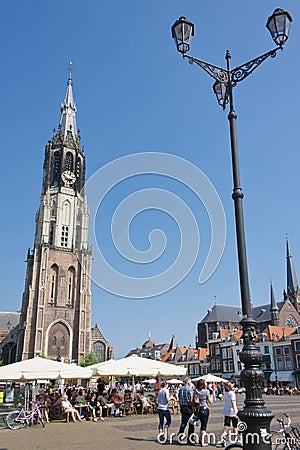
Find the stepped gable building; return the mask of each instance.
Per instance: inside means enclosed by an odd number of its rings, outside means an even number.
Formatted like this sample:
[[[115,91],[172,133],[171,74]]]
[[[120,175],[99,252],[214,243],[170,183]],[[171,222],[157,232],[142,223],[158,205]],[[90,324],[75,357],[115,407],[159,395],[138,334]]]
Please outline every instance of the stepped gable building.
[[[276,302],[273,286],[271,281],[270,288],[270,299],[269,303],[261,306],[255,307],[252,310],[253,317],[257,323],[258,327],[258,333],[262,332],[268,325],[290,328],[300,326],[300,291],[297,280],[294,266],[287,238],[286,242],[287,274],[287,288],[283,293],[283,301]],[[214,304],[208,311],[206,315],[197,326],[196,348],[207,346],[208,341],[219,338],[221,330],[229,330],[232,334],[241,329],[242,308],[240,307]]]
[[[161,360],[161,359],[167,352],[169,347],[169,343],[156,344],[154,340],[152,340],[149,335],[149,339],[147,340],[143,343],[141,348],[139,348],[131,349],[126,356],[126,357],[134,355],[150,359]]]
[[[76,121],[76,107],[73,96],[72,77],[70,72],[65,98],[61,106],[61,114],[58,128],[46,145],[43,170],[42,191],[39,209],[36,216],[36,225],[33,251],[28,250],[26,278],[19,324],[1,343],[2,357],[5,353],[5,345],[15,346],[5,361],[7,363],[32,358],[40,354],[52,359],[81,363],[86,355],[94,348],[106,359],[112,354],[112,349],[96,327],[91,334],[91,298],[90,281],[92,254],[88,244],[88,224],[89,210],[84,191],[85,177],[85,155]],[[92,336],[96,340],[92,343]]]

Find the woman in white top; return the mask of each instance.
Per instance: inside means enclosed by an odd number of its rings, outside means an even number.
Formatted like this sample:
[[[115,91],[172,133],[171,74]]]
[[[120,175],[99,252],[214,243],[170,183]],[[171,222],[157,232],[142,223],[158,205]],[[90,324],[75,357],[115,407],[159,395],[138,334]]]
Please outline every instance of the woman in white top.
[[[224,420],[224,427],[223,432],[221,436],[221,443],[224,447],[226,444],[226,436],[228,435],[229,429],[232,423],[232,431],[230,434],[230,441],[236,440],[237,436],[237,430],[238,418],[237,414],[238,410],[237,411],[236,396],[233,384],[229,382],[227,382],[224,387],[224,406],[223,410]]]
[[[169,408],[169,391],[165,382],[161,382],[161,388],[158,392],[157,399],[158,406],[157,407],[159,418],[159,434],[160,436],[164,435],[164,439],[167,439],[167,431],[171,423],[171,416]],[[164,419],[166,419],[166,423],[164,426]]]

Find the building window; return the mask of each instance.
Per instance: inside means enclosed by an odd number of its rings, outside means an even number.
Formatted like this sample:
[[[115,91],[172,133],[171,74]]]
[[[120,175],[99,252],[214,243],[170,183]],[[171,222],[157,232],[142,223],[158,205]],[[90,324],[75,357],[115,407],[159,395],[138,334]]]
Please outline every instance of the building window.
[[[276,358],[276,362],[277,368],[278,370],[282,370],[283,368],[283,363],[282,358]]]
[[[51,268],[50,273],[50,301],[52,304],[56,304],[57,290],[58,272],[58,266],[54,264]]]
[[[56,346],[56,336],[53,336],[52,341],[52,345]]]
[[[283,350],[285,355],[289,355],[290,353],[290,348],[288,347],[284,347],[284,349]]]
[[[294,347],[296,351],[300,351],[300,341],[295,341],[294,343]]]
[[[216,363],[216,371],[219,371],[217,372],[221,371],[221,364],[220,360],[217,360]]]
[[[191,364],[189,366],[189,373],[190,375],[194,375],[194,366],[195,365]]]
[[[292,369],[292,367],[291,358],[289,357],[285,357],[285,368],[288,370]]]
[[[53,245],[54,230],[54,226],[55,225],[51,224],[49,230],[49,245]]]
[[[68,288],[67,301],[68,305],[73,305],[74,303],[74,293],[75,275],[75,271],[74,267],[70,267],[68,270],[67,278],[68,284]]]
[[[69,227],[67,226],[62,226],[61,237],[61,246],[66,247],[68,246],[68,241]]]
[[[224,348],[222,350],[222,356],[224,360],[227,356],[227,351],[226,350],[228,349]]]
[[[296,357],[297,368],[300,368],[300,354],[297,354]]]
[[[80,179],[81,173],[81,162],[79,158],[78,157],[76,164],[76,175],[77,179]]]
[[[264,354],[270,354],[269,346],[267,345],[265,346],[264,347]]]
[[[105,347],[104,343],[100,341],[96,341],[93,345],[93,350],[97,358],[101,361],[105,361]]]
[[[233,360],[229,360],[229,372],[233,372],[234,370]]]
[[[232,348],[230,347],[228,347],[227,352],[227,356],[228,358],[232,358]]]
[[[58,186],[59,179],[60,173],[60,155],[58,151],[57,150],[54,154],[53,159],[53,184],[54,186]]]
[[[216,344],[215,348],[215,352],[216,356],[219,356],[220,354],[220,348],[219,344]]]
[[[275,350],[275,354],[277,355],[281,355],[282,353],[282,351],[280,347],[277,347]]]
[[[199,366],[200,365],[196,364],[194,366],[194,374],[197,375],[199,374]]]
[[[72,153],[68,152],[66,155],[65,170],[73,171],[73,157]]]

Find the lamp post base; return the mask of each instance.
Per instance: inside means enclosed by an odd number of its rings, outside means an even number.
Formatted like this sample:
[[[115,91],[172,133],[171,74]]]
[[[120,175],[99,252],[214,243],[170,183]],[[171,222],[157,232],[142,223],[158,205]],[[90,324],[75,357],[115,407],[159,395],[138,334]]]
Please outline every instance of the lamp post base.
[[[262,357],[256,346],[256,322],[251,318],[246,318],[241,321],[243,332],[244,346],[239,355],[241,361],[244,363],[245,367],[241,374],[241,379],[246,391],[244,406],[238,413],[238,417],[244,424],[244,430],[240,428],[243,433],[243,446],[244,450],[271,450],[271,444],[270,423],[275,415],[269,409],[265,407],[265,402],[262,396],[263,373],[260,367]]]

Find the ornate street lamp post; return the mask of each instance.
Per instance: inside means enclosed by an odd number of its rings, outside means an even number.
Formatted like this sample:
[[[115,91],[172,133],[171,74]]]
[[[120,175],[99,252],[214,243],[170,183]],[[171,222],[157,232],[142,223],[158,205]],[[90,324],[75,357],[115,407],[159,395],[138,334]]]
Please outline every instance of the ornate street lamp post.
[[[184,17],[179,18],[172,27],[172,36],[175,41],[177,49],[191,64],[195,63],[206,72],[215,79],[213,90],[217,97],[218,102],[223,109],[229,104],[229,111],[228,115],[230,134],[233,180],[233,192],[232,197],[234,202],[240,286],[243,318],[241,322],[243,330],[243,348],[239,355],[245,367],[241,374],[241,378],[246,390],[244,406],[238,413],[239,419],[247,425],[244,433],[243,448],[247,450],[271,450],[271,442],[269,433],[271,420],[275,416],[265,405],[262,395],[263,373],[260,368],[262,357],[256,346],[256,323],[252,316],[252,312],[249,285],[242,200],[243,194],[240,182],[236,125],[237,114],[234,109],[233,100],[233,88],[248,76],[268,58],[275,57],[278,50],[282,50],[284,45],[288,38],[290,26],[292,19],[289,13],[279,8],[268,19],[266,25],[277,47],[264,54],[233,69],[230,64],[231,56],[228,50],[225,57],[227,65],[225,69],[187,55],[191,45],[191,39],[194,34],[194,25]]]

